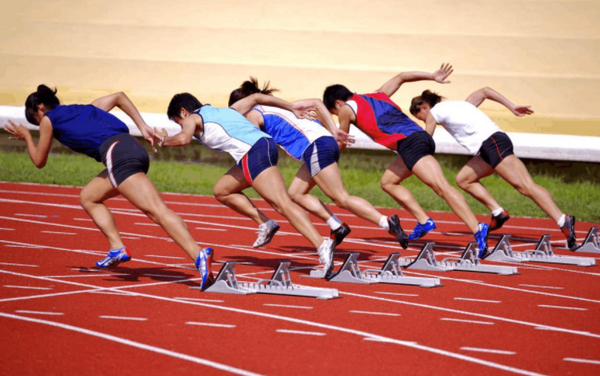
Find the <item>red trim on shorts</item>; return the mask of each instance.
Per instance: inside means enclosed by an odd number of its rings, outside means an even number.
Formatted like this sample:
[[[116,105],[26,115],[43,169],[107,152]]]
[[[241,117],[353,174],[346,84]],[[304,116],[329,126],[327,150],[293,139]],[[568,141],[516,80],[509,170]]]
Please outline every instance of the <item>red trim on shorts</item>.
[[[495,140],[494,140],[493,136],[490,136],[490,137],[494,144],[496,148],[498,154],[501,160],[503,160],[503,158],[499,150],[499,148]]]
[[[252,179],[248,166],[248,154],[246,154],[242,159],[242,168],[244,176],[246,180],[249,184],[252,184],[253,183]]]

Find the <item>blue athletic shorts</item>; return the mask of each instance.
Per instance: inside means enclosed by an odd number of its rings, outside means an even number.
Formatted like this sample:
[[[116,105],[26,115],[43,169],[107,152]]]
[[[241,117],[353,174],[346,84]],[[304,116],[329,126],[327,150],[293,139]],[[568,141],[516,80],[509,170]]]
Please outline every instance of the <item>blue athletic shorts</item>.
[[[262,138],[256,142],[248,152],[240,161],[238,164],[242,169],[245,177],[248,183],[251,184],[261,172],[270,167],[277,165],[278,159],[278,152],[276,142],[271,138]]]
[[[316,175],[323,169],[334,163],[338,162],[340,155],[340,151],[337,143],[333,137],[327,136],[319,138],[307,147],[303,154],[303,159],[305,162],[312,178]]]

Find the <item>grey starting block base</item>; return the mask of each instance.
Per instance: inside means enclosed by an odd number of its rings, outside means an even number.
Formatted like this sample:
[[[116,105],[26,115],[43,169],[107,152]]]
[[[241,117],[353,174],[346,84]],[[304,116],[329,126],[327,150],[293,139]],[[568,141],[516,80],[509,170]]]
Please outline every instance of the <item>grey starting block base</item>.
[[[400,253],[391,253],[381,269],[369,269],[362,271],[358,263],[358,253],[354,253],[349,254],[340,269],[329,281],[360,284],[366,284],[383,283],[392,284],[411,285],[423,287],[432,287],[441,286],[441,281],[437,278],[430,278],[410,277],[404,276],[401,270],[401,265],[399,261],[401,260]],[[313,270],[310,277],[320,278],[324,277],[324,270]]]
[[[554,255],[550,241],[551,234],[544,234],[541,238],[534,250],[527,250],[522,253],[522,257],[527,259],[531,262],[549,263],[574,265],[587,267],[596,265],[595,259],[587,257],[567,256]]]
[[[510,244],[510,235],[503,235],[502,237],[491,252],[483,256],[484,261],[485,260],[503,262],[523,262],[530,261],[526,258],[522,257],[522,253],[513,252],[512,248]]]
[[[590,228],[590,229],[582,245],[574,250],[574,252],[589,253],[600,254],[600,242],[598,234],[599,226],[594,226]]]
[[[450,266],[455,270],[460,271],[477,272],[490,273],[502,275],[513,275],[518,274],[518,267],[507,266],[485,265],[481,263],[477,256],[477,252],[475,248],[477,244],[475,241],[468,244],[460,258],[454,258],[450,257],[442,260],[441,264]]]
[[[400,265],[404,266],[408,270],[415,270],[438,271],[442,272],[454,270],[453,266],[442,263],[436,260],[433,248],[434,242],[427,242],[423,247],[417,256],[414,260],[405,258],[399,261]]]
[[[205,289],[205,292],[244,295],[257,293],[308,297],[312,297],[325,300],[339,297],[339,293],[337,289],[311,287],[294,285],[291,281],[289,271],[290,261],[281,261],[271,278],[266,280],[260,280],[257,282],[249,283],[237,281],[234,270],[235,266],[235,262],[226,262],[219,272],[215,281],[212,285]]]

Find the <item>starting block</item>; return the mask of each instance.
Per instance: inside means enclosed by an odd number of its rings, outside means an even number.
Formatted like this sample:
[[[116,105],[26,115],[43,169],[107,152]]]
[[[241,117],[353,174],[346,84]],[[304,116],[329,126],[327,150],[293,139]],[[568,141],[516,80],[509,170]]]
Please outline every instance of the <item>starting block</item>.
[[[594,266],[596,263],[594,258],[571,256],[562,256],[554,254],[550,241],[551,234],[544,234],[541,238],[534,250],[527,250],[522,253],[522,257],[526,258],[531,262],[566,264],[581,266]]]
[[[591,253],[600,254],[600,242],[598,234],[599,226],[594,226],[590,228],[590,229],[582,245],[575,249],[574,252]]]
[[[449,271],[454,270],[453,266],[438,262],[435,257],[435,254],[433,248],[434,242],[427,242],[423,247],[417,256],[414,260],[406,258],[398,262],[407,269],[412,270],[440,271]]]
[[[354,252],[349,254],[338,272],[328,280],[335,282],[366,284],[383,283],[392,284],[411,285],[423,287],[432,287],[441,286],[441,281],[437,278],[408,277],[403,275],[400,262],[401,258],[398,252],[391,253],[381,269],[367,269],[362,271],[358,263],[358,253]],[[324,270],[313,270],[310,277],[319,278],[324,278]]]
[[[204,290],[206,292],[245,295],[257,293],[308,297],[312,297],[325,300],[339,297],[339,293],[337,289],[311,287],[294,285],[291,281],[289,271],[290,261],[281,261],[270,279],[260,280],[257,282],[239,282],[235,275],[235,262],[227,262],[223,265],[216,278],[213,284]]]
[[[454,270],[461,271],[475,272],[492,273],[502,275],[513,275],[518,274],[518,268],[510,266],[484,265],[479,261],[475,247],[478,243],[472,242],[468,244],[460,258],[449,257],[442,260],[441,264],[451,266]]]
[[[511,235],[503,235],[502,237],[491,252],[483,256],[482,259],[491,261],[506,262],[524,262],[529,260],[523,257],[521,253],[513,252],[512,248],[510,244],[510,239]]]

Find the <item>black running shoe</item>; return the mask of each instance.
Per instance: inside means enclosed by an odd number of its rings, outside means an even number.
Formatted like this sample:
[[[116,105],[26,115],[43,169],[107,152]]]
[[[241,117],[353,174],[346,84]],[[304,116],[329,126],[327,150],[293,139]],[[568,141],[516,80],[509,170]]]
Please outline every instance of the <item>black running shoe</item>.
[[[504,211],[503,211],[497,216],[492,215],[491,218],[489,231],[494,231],[500,229],[503,225],[504,223],[510,219],[510,216],[508,212]]]
[[[399,218],[396,214],[388,218],[388,222],[389,228],[388,233],[395,237],[403,249],[407,249],[409,242],[408,237],[401,227]]]
[[[337,247],[345,238],[351,231],[351,229],[346,223],[342,223],[340,227],[335,230],[331,230],[330,237],[334,242],[334,246]]]
[[[575,230],[574,226],[576,221],[574,215],[567,215],[564,224],[561,228],[561,230],[567,239],[567,245],[569,249],[573,250],[577,247],[576,240]]]

